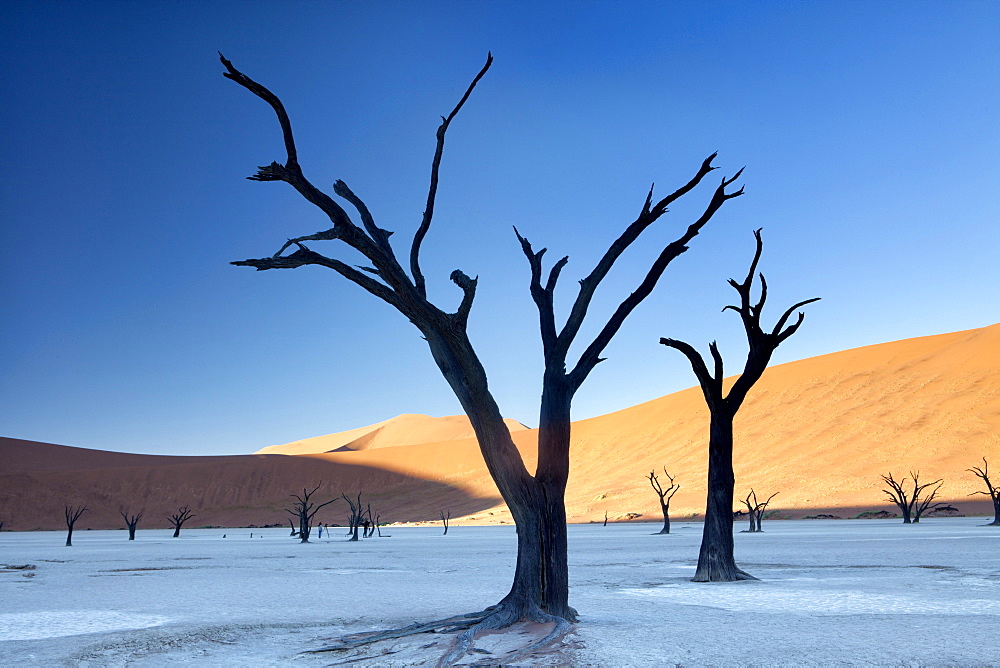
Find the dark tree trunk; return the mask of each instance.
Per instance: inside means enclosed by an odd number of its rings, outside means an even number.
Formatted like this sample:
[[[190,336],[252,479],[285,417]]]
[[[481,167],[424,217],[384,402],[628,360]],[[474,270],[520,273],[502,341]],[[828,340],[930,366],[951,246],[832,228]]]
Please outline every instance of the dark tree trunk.
[[[721,409],[712,413],[710,427],[708,484],[708,492],[702,542],[694,582],[723,582],[756,578],[737,568],[734,557],[733,518],[734,488],[735,480],[732,461],[733,443],[733,416]]]
[[[661,510],[663,515],[664,521],[660,534],[670,534],[670,528],[669,509],[667,505],[661,503]]]
[[[995,495],[993,499],[993,503],[995,516],[994,521],[987,526],[991,526],[995,525],[1000,526],[1000,495]]]
[[[67,539],[66,540],[65,546],[72,546],[72,539],[73,529],[72,525],[68,527]]]

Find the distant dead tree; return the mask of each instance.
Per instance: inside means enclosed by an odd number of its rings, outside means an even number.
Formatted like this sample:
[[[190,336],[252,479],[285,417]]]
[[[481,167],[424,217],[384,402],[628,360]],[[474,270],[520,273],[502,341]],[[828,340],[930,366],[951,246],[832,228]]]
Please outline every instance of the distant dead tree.
[[[753,284],[763,246],[760,229],[754,231],[756,250],[745,280],[741,284],[730,278],[729,283],[739,294],[741,304],[726,306],[723,310],[733,310],[740,316],[749,345],[749,349],[743,371],[725,396],[723,388],[724,368],[722,357],[714,340],[709,347],[714,363],[714,373],[709,370],[701,354],[692,346],[679,340],[661,338],[660,343],[679,351],[687,357],[700,384],[710,412],[708,490],[706,512],[695,582],[714,582],[756,579],[737,567],[734,560],[733,515],[735,477],[732,463],[733,449],[733,424],[735,416],[753,385],[760,379],[777,347],[796,332],[804,320],[804,313],[799,312],[796,321],[786,327],[788,320],[796,310],[820,298],[813,298],[799,302],[785,310],[771,331],[765,332],[761,326],[761,316],[767,295],[767,283],[760,273],[760,295],[755,304],[751,299]]]
[[[976,491],[970,495],[981,494],[990,496],[993,503],[995,516],[993,522],[986,526],[1000,526],[1000,486],[993,485],[988,476],[988,463],[985,457],[983,457],[984,466],[981,468],[976,466],[966,470],[981,478],[988,491]],[[2,528],[2,523],[0,523],[0,528]]]
[[[919,484],[919,472],[911,471],[909,475],[913,483],[912,490],[908,492],[904,487],[905,477],[899,481],[895,480],[891,472],[887,475],[882,475],[881,478],[888,487],[883,489],[888,498],[899,508],[902,515],[904,524],[918,523],[921,516],[926,510],[936,508],[945,504],[942,503],[933,503],[934,499],[943,482],[940,478],[932,482],[923,484]],[[932,488],[929,493],[924,494],[926,489]]]
[[[88,508],[84,506],[75,507],[68,504],[64,506],[65,520],[68,531],[65,546],[72,546],[72,537],[74,526],[76,522],[82,514],[88,510]]]
[[[358,532],[365,521],[365,515],[361,498],[361,494],[359,491],[355,499],[352,499],[345,494],[342,494],[342,498],[348,503],[350,510],[348,529],[349,541],[358,541],[359,537]],[[366,530],[362,537],[367,537],[367,532]]]
[[[311,522],[316,513],[322,508],[334,502],[337,498],[332,499],[324,503],[317,505],[311,501],[311,498],[323,483],[320,483],[310,491],[303,487],[301,496],[297,494],[290,494],[296,501],[291,508],[284,509],[295,518],[297,518],[299,523],[298,532],[295,533],[293,524],[293,536],[298,536],[301,543],[308,543],[311,531]]]
[[[290,522],[291,531],[290,535],[291,537],[295,537],[298,535],[298,531],[295,526],[293,519],[289,518],[288,517],[289,524]]]
[[[604,515],[603,526],[606,527],[608,522],[608,511],[605,511]]]
[[[443,535],[447,535],[450,522],[450,510],[448,510],[446,516],[445,511],[441,510],[440,513],[440,517],[444,528]]]
[[[647,477],[658,496],[664,520],[663,528],[657,534],[669,534],[670,530],[669,507],[670,501],[675,493],[679,490],[680,485],[675,483],[674,477],[670,475],[664,466],[663,472],[670,484],[665,488],[662,487],[655,471],[651,471]]]
[[[766,501],[758,502],[756,495],[752,488],[743,503],[746,505],[750,523],[748,532],[762,532],[762,521],[766,507],[773,498],[778,492],[771,495]]]
[[[143,516],[143,512],[139,512],[138,514],[129,514],[123,509],[119,509],[119,513],[127,525],[129,536],[128,540],[135,540],[135,534],[137,526]]]
[[[189,510],[188,506],[181,506],[177,513],[170,515],[168,519],[174,528],[173,538],[179,537],[180,531],[183,524],[190,519],[196,516]]]
[[[496,605],[431,628],[470,629],[456,640],[449,662],[467,653],[478,630],[504,628],[522,619],[557,623],[556,638],[566,632],[577,614],[569,604],[565,491],[569,477],[571,401],[627,318],[651,293],[669,264],[682,254],[724,203],[743,194],[743,190],[728,191],[743,171],[719,180],[703,212],[671,241],[662,246],[641,282],[624,298],[602,326],[583,328],[585,318],[598,288],[626,250],[679,199],[696,188],[715,167],[715,154],[706,159],[689,182],[657,201],[651,188],[635,220],[607,247],[594,268],[582,281],[561,328],[556,322],[554,290],[568,257],[557,260],[546,273],[543,268],[544,248],[536,253],[528,239],[515,232],[530,269],[530,293],[538,311],[544,363],[535,472],[529,472],[490,390],[485,369],[467,332],[478,280],[456,269],[449,276],[463,294],[456,311],[448,313],[430,301],[419,259],[421,245],[432,223],[446,131],[491,65],[491,54],[456,106],[439,125],[425,210],[409,247],[408,263],[400,262],[389,240],[391,232],[378,226],[365,202],[341,180],[335,181],[332,192],[355,208],[360,223],[355,223],[342,205],[307,179],[301,167],[289,117],[279,96],[244,74],[220,54],[228,78],[266,102],[276,114],[284,139],[285,160],[261,166],[251,180],[285,182],[324,213],[333,226],[326,230],[290,239],[269,256],[232,262],[262,271],[317,266],[332,270],[397,310],[421,332],[434,360],[470,420],[488,469],[516,522],[518,549],[511,591]],[[368,259],[360,268],[313,250],[306,242],[340,241]],[[594,340],[573,345],[581,331],[596,332]],[[576,362],[569,358],[570,350],[583,350]]]

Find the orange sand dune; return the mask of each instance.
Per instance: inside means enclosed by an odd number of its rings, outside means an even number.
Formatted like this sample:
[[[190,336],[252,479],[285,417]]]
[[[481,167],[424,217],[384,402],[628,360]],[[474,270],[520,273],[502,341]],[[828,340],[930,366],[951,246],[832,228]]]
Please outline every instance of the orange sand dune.
[[[353,451],[474,438],[474,432],[468,417],[464,415],[435,418],[420,414],[404,414],[389,420],[347,431],[295,441],[287,444],[267,446],[254,454],[274,454],[297,455],[343,451]],[[523,424],[507,418],[505,422],[511,432],[528,429]]]
[[[738,497],[753,488],[765,496],[779,492],[771,507],[791,517],[824,512],[848,517],[862,510],[887,508],[878,475],[890,471],[898,478],[918,469],[926,479],[945,478],[940,497],[967,513],[992,512],[984,496],[969,497],[981,484],[965,470],[987,456],[1000,478],[1000,324],[985,328],[868,346],[769,368],[737,416],[735,458]],[[282,523],[288,494],[323,478],[326,492],[366,490],[387,520],[432,520],[442,508],[470,522],[510,522],[509,513],[500,500],[473,438],[460,438],[467,419],[403,416],[367,427],[269,448],[298,454],[231,457],[164,457],[110,453],[0,438],[0,512],[11,529],[59,528],[65,501],[99,506],[87,526],[118,526],[117,504],[156,506],[156,517],[184,502],[202,511],[194,524]],[[633,513],[655,520],[660,516],[657,500],[644,476],[665,466],[683,487],[672,502],[672,516],[677,520],[702,512],[704,506],[708,416],[700,390],[692,388],[611,414],[574,423],[567,511],[570,521],[597,521]],[[513,436],[532,470],[537,431],[520,428]]]
[[[898,480],[912,470],[921,471],[923,480],[946,479],[939,496],[965,512],[988,513],[992,507],[984,496],[969,497],[980,481],[964,470],[989,457],[1000,478],[1000,324],[986,328],[869,346],[776,366],[767,371],[736,418],[734,458],[737,496],[744,497],[751,487],[764,496],[779,492],[771,507],[790,517],[821,513],[850,516],[864,510],[888,508],[881,492],[880,474],[891,471]],[[671,504],[676,519],[703,512],[706,492],[708,414],[700,389],[692,388],[624,410],[573,424],[572,465],[567,497],[569,521],[589,522],[636,513],[652,520],[659,516],[658,501],[644,476],[665,466],[683,487]],[[360,464],[448,482],[478,495],[496,492],[473,439],[312,456],[331,461]],[[532,469],[537,430],[515,432],[515,440]],[[499,507],[488,518],[510,518],[505,508]]]

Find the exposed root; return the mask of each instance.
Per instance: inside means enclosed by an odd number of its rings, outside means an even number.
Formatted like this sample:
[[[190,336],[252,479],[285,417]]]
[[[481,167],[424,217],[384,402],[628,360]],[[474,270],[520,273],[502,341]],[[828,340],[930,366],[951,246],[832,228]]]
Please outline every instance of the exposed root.
[[[344,636],[335,644],[304,652],[310,654],[358,649],[378,643],[426,633],[452,634],[461,631],[455,638],[447,652],[436,664],[440,667],[453,666],[472,652],[490,654],[473,646],[476,636],[484,632],[505,629],[522,621],[553,626],[544,636],[508,652],[501,656],[484,659],[484,665],[496,665],[497,659],[504,665],[519,661],[555,645],[572,630],[570,620],[549,614],[532,604],[529,609],[503,602],[482,611],[423,623],[416,623],[402,628],[354,634]],[[353,657],[343,663],[354,663],[361,657]],[[481,665],[477,662],[472,665]]]
[[[424,633],[448,633],[470,628],[488,616],[496,606],[481,611],[430,622],[417,623],[401,628],[347,635],[340,638],[338,644],[327,646],[313,650],[307,650],[303,653],[318,653],[354,649],[386,640],[396,639]]]

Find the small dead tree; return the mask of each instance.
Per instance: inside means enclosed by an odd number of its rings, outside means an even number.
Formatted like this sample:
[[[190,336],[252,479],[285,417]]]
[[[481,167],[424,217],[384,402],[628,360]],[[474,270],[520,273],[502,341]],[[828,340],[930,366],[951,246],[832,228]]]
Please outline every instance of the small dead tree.
[[[654,470],[647,475],[652,487],[658,496],[664,520],[663,528],[657,534],[669,534],[670,530],[669,507],[670,501],[675,493],[679,490],[680,485],[675,483],[675,478],[668,473],[664,466],[663,472],[670,484],[665,489],[662,486]]]
[[[298,531],[295,526],[293,519],[289,518],[288,519],[288,520],[290,524],[291,533],[290,534],[291,537],[295,537],[298,535]]]
[[[966,470],[981,478],[986,487],[987,491],[975,491],[971,495],[981,494],[990,496],[993,503],[995,516],[993,522],[986,526],[1000,526],[1000,486],[993,485],[988,476],[988,463],[985,457],[983,457],[984,466],[981,468],[976,466]],[[2,523],[0,523],[0,528],[2,528]]]
[[[64,506],[65,520],[68,532],[65,546],[72,546],[72,537],[74,526],[76,522],[82,514],[88,510],[88,508],[84,506],[75,507],[68,504]]]
[[[231,262],[261,271],[316,266],[330,269],[396,309],[421,332],[435,362],[469,418],[487,466],[517,525],[517,555],[511,591],[497,605],[428,628],[453,630],[466,629],[443,661],[453,663],[469,652],[477,631],[507,627],[521,619],[554,624],[553,638],[562,637],[577,614],[569,604],[565,492],[568,481],[572,400],[630,314],[649,296],[670,263],[689,249],[688,245],[726,202],[743,194],[743,189],[729,191],[742,172],[720,179],[701,214],[661,250],[637,287],[623,299],[603,326],[582,327],[597,290],[623,253],[680,198],[695,189],[712,170],[715,154],[703,161],[697,172],[684,186],[656,201],[651,188],[637,217],[608,247],[592,271],[579,282],[579,291],[561,328],[556,321],[554,291],[568,257],[556,261],[546,273],[543,268],[544,249],[536,252],[529,241],[514,230],[530,268],[529,290],[538,311],[544,363],[539,420],[536,470],[529,472],[489,388],[486,371],[468,335],[468,324],[478,281],[457,268],[449,276],[463,294],[455,312],[446,311],[430,301],[420,262],[420,249],[432,223],[446,131],[492,64],[491,54],[459,102],[439,126],[425,209],[409,248],[408,263],[400,262],[389,240],[392,232],[378,226],[366,203],[341,180],[334,182],[333,192],[353,207],[361,224],[355,223],[342,205],[311,182],[302,170],[289,116],[276,94],[238,70],[220,54],[226,77],[266,102],[275,113],[284,139],[285,158],[260,167],[251,180],[285,182],[326,215],[332,228],[288,240],[271,256]],[[311,249],[305,242],[339,241],[365,256],[367,263],[359,268]],[[592,342],[574,345],[581,331],[597,331]],[[385,636],[375,634],[353,645],[376,642]],[[583,351],[575,363],[569,357],[571,349]],[[404,635],[426,632],[412,629]]]
[[[342,493],[342,497],[348,504],[350,509],[350,513],[348,525],[349,529],[348,531],[349,541],[358,541],[359,537],[358,532],[365,520],[360,491],[354,500]],[[366,530],[362,537],[367,537],[367,532]]]
[[[933,501],[943,481],[939,479],[932,482],[923,484],[919,484],[919,472],[911,471],[909,475],[913,482],[912,490],[908,491],[904,488],[906,477],[896,482],[891,472],[881,477],[887,488],[883,488],[883,492],[899,509],[903,517],[903,524],[918,523],[921,515],[927,510],[939,507],[943,503],[934,503]],[[926,489],[934,487],[929,493],[925,494]]]
[[[293,525],[293,536],[298,536],[301,543],[308,543],[311,531],[311,522],[316,513],[322,508],[332,503],[338,499],[334,498],[324,503],[317,505],[311,501],[311,498],[323,483],[320,483],[310,491],[303,487],[301,496],[297,494],[290,494],[296,501],[291,508],[286,508],[286,512],[298,519],[299,525],[297,533]]]
[[[687,357],[699,382],[710,412],[708,490],[704,527],[697,568],[693,581],[698,582],[715,582],[756,579],[737,567],[734,558],[733,515],[735,479],[733,465],[733,425],[735,417],[751,389],[765,371],[775,350],[799,329],[804,319],[804,312],[799,312],[795,323],[785,325],[796,310],[820,298],[813,298],[799,302],[785,310],[771,331],[764,331],[761,325],[761,315],[767,296],[767,283],[760,273],[760,294],[755,304],[751,296],[755,275],[763,247],[761,229],[754,231],[756,250],[745,280],[741,284],[730,278],[729,283],[738,293],[741,304],[726,306],[723,310],[733,310],[740,316],[749,346],[743,372],[732,385],[728,394],[724,394],[724,367],[722,357],[714,340],[709,347],[714,363],[714,373],[710,371],[702,355],[692,346],[679,340],[661,338],[660,343],[679,351]]]
[[[766,508],[771,500],[778,492],[773,493],[766,501],[759,502],[754,491],[751,487],[750,494],[742,501],[746,505],[750,523],[747,532],[762,532],[762,521]]]
[[[444,528],[443,535],[447,535],[450,522],[450,510],[448,510],[446,516],[445,511],[441,510],[440,513],[440,517]]]
[[[135,540],[135,534],[138,523],[142,518],[144,513],[141,511],[137,514],[129,514],[123,509],[119,509],[119,513],[127,525],[129,536],[128,540]]]
[[[188,506],[181,506],[177,513],[171,514],[168,518],[174,528],[173,538],[179,537],[180,531],[183,524],[190,519],[196,516],[190,511]]]

